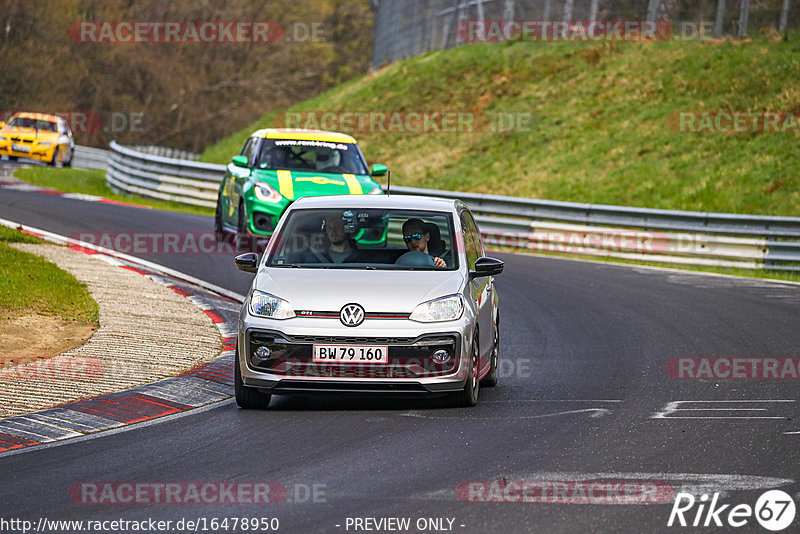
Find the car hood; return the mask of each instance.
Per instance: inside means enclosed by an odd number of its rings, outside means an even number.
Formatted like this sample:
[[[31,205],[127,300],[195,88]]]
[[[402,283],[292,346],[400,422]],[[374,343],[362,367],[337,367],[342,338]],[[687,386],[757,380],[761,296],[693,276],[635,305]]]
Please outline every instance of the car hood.
[[[380,186],[367,175],[360,175],[297,171],[281,171],[256,169],[253,173],[253,180],[266,182],[277,190],[285,197],[291,201],[301,197],[348,194],[366,194]]]
[[[2,135],[18,137],[22,139],[27,139],[29,140],[37,138],[37,130],[32,128],[6,127],[0,131]],[[46,130],[38,130],[38,139],[46,140],[58,138],[58,133]]]
[[[330,311],[338,312],[347,303],[358,303],[368,312],[386,312],[409,313],[422,302],[460,292],[465,281],[464,275],[459,271],[385,271],[375,270],[335,269],[271,268],[261,270],[254,281],[254,288],[287,300],[295,310]]]

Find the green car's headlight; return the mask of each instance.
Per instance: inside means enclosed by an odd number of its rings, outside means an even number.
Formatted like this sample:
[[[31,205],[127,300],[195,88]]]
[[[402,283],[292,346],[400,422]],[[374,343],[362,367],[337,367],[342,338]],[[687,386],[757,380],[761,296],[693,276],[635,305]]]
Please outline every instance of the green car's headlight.
[[[260,291],[254,290],[250,299],[249,309],[251,314],[262,317],[277,319],[285,319],[292,318],[296,316],[292,308],[288,302],[270,294]]]
[[[276,203],[281,201],[283,197],[280,193],[268,184],[263,182],[255,183],[254,189],[256,198],[261,201],[272,203]]]
[[[367,194],[373,195],[378,194],[382,194],[384,193],[382,189],[379,187],[373,189]]]
[[[464,307],[463,299],[459,293],[425,302],[418,305],[411,314],[409,319],[419,322],[437,322],[453,320],[460,318],[463,313]]]

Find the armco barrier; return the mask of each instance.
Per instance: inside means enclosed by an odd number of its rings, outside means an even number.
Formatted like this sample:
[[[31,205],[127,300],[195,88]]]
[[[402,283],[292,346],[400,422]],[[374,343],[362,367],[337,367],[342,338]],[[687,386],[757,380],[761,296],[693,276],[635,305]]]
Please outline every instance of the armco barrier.
[[[114,189],[162,200],[168,200],[206,207],[215,207],[218,188],[226,166],[195,162],[188,160],[152,155],[120,145],[111,141],[111,155],[107,177],[108,184]]]
[[[678,264],[800,271],[800,217],[782,217],[665,210],[543,200],[393,186],[391,193],[462,199],[474,212],[489,245],[505,249],[552,253],[612,257]],[[209,207],[215,206],[219,184],[226,166],[152,155],[112,142],[107,181],[115,189],[150,197]]]
[[[111,152],[106,150],[83,146],[76,145],[72,164],[73,168],[80,169],[98,169],[107,170]]]

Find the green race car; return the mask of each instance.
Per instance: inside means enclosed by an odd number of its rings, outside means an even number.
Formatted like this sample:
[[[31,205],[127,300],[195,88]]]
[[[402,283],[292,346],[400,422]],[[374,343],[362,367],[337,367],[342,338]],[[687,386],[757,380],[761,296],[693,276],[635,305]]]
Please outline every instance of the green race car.
[[[233,157],[227,168],[219,189],[215,218],[215,231],[219,237],[231,232],[239,236],[250,235],[267,237],[271,236],[282,214],[293,201],[301,197],[348,194],[382,194],[381,186],[371,177],[386,175],[387,166],[375,164],[370,171],[355,139],[346,134],[313,130],[262,129],[253,133],[244,145],[240,154]]]

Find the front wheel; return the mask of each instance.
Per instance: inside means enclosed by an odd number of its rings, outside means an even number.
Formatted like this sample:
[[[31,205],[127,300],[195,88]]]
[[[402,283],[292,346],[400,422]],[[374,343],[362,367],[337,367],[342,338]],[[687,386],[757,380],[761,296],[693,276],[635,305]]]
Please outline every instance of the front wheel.
[[[488,373],[481,381],[481,387],[495,387],[498,382],[499,356],[499,347],[500,343],[499,336],[499,313],[494,323],[494,340],[490,360],[490,369]]]
[[[240,203],[237,228],[236,241],[236,247],[237,251],[248,251],[252,250],[251,236],[248,230],[248,224],[246,211],[244,203]]]
[[[59,150],[57,146],[56,149],[55,148],[51,161],[47,164],[50,166],[56,166],[57,161],[59,153]]]
[[[222,217],[222,206],[221,197],[218,197],[218,200],[216,206],[214,222],[214,229],[216,240],[221,243],[224,239],[224,231]]]
[[[463,389],[450,395],[450,404],[457,407],[472,407],[477,403],[480,387],[480,382],[478,379],[480,367],[478,332],[473,337],[469,367],[467,371],[467,378]]]
[[[234,386],[236,403],[240,408],[247,409],[266,409],[270,403],[271,395],[260,391],[257,389],[244,386],[242,378],[238,352],[238,348],[235,354],[234,379]]]
[[[70,150],[69,153],[69,158],[64,160],[62,164],[63,167],[72,167],[72,165],[74,158],[74,150]]]

